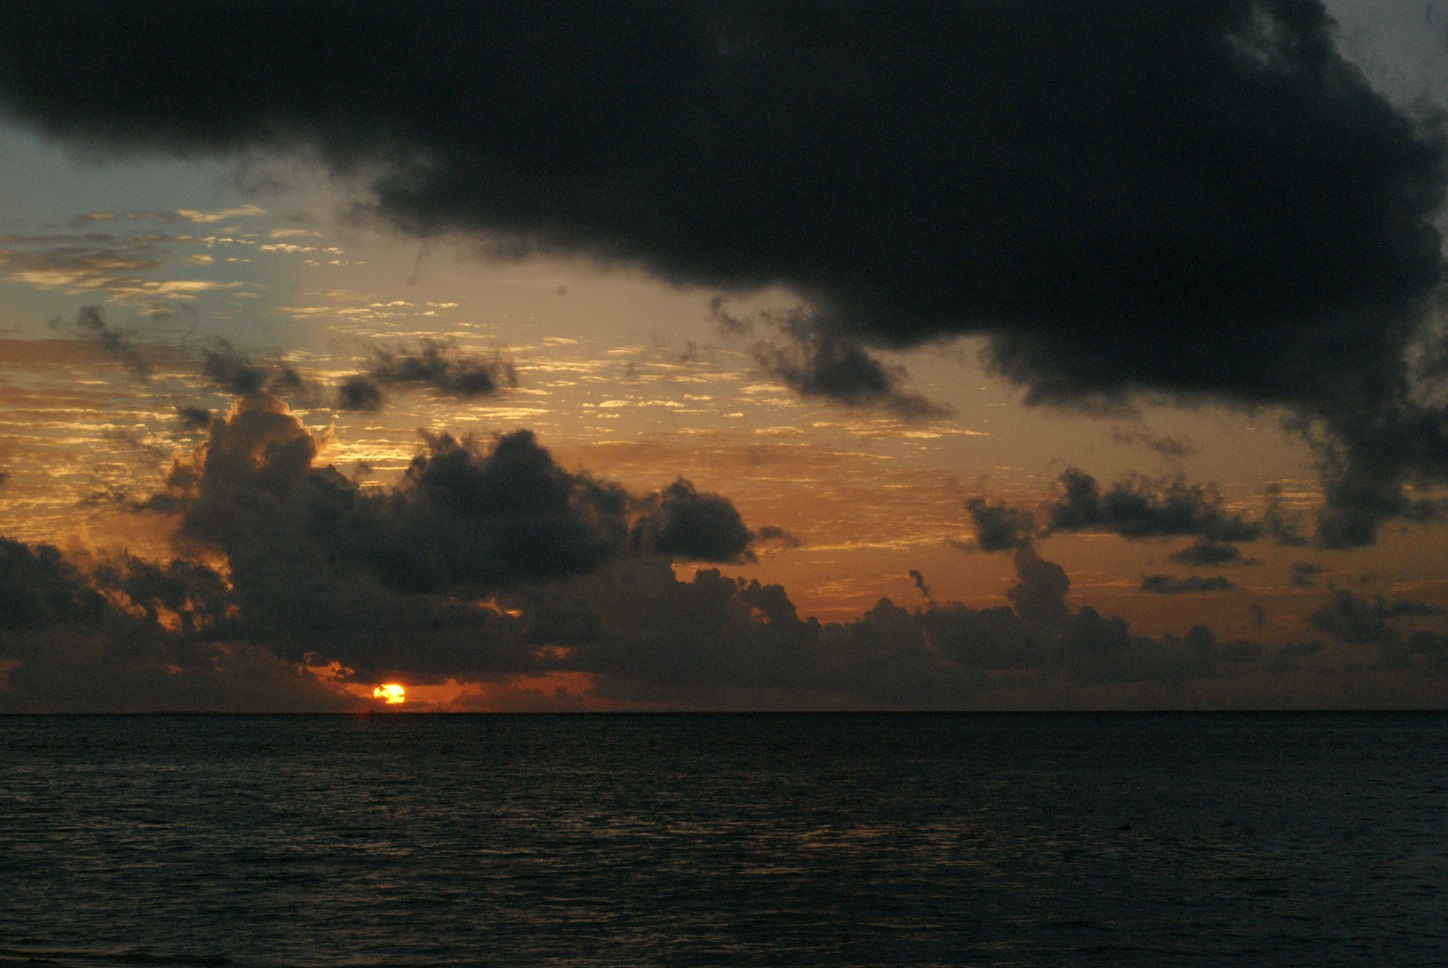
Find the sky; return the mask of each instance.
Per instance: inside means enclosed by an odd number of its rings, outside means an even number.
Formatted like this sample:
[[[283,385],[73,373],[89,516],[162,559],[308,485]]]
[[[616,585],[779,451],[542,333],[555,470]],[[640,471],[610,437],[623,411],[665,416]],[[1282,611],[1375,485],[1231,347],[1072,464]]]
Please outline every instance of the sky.
[[[1448,704],[1448,359],[1442,307],[1448,12],[1424,3],[1183,1],[1150,11],[1122,2],[471,4],[54,0],[5,4],[0,27],[0,712],[380,710],[382,683],[402,686],[405,710],[1435,708]]]

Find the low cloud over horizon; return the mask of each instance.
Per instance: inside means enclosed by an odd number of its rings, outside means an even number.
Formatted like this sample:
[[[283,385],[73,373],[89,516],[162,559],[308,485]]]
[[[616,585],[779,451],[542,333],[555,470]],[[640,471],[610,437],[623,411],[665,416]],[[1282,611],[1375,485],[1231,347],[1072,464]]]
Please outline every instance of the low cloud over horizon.
[[[579,4],[292,0],[232,8],[183,0],[15,0],[0,7],[0,129],[26,167],[0,250],[7,359],[1,373],[0,708],[35,709],[89,708],[273,707],[352,708],[367,684],[388,676],[454,691],[455,708],[982,708],[1444,704],[1448,522],[1448,327],[1444,326],[1445,106],[1375,88],[1380,71],[1317,0],[1182,0],[1146,14],[1127,0],[907,0],[887,5],[727,0]],[[86,166],[62,172],[57,147]]]
[[[1179,635],[1146,636],[1089,606],[1071,607],[1067,572],[1025,543],[1016,550],[1007,604],[979,609],[933,598],[920,571],[910,576],[925,602],[910,611],[885,598],[851,621],[801,619],[785,588],[698,568],[684,581],[673,561],[743,561],[755,540],[779,539],[779,528],[748,529],[726,497],[699,491],[682,478],[654,494],[633,494],[587,473],[563,471],[527,430],[483,442],[430,434],[397,485],[367,488],[316,461],[320,443],[278,399],[260,392],[239,397],[191,454],[178,455],[161,491],[131,512],[174,520],[178,557],[160,564],[128,556],[64,555],[50,545],[0,540],[0,711],[343,710],[370,706],[363,693],[376,681],[473,684],[443,708],[639,708],[959,709],[1211,705],[1245,685],[1248,706],[1416,704],[1448,675],[1448,635],[1398,625],[1443,616],[1445,609],[1409,599],[1364,601],[1346,592],[1332,593],[1307,624],[1333,645],[1225,640],[1200,624]],[[1144,578],[1143,590],[1169,595],[1233,589],[1224,578]]]

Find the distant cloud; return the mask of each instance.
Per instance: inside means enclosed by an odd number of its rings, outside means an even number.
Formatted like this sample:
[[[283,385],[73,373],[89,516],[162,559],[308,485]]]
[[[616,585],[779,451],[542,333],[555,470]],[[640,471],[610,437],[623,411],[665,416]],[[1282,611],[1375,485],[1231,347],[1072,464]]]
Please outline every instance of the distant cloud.
[[[1229,543],[1212,541],[1204,538],[1199,538],[1190,545],[1168,556],[1170,560],[1184,565],[1195,566],[1247,565],[1257,563],[1255,559],[1246,558],[1237,546]]]
[[[103,310],[97,306],[84,306],[78,312],[72,327],[82,338],[92,341],[108,355],[123,365],[138,377],[147,378],[151,371],[150,366],[133,342],[129,332],[114,327],[106,320]],[[53,328],[60,327],[59,319],[51,322]]]
[[[339,410],[375,412],[381,409],[384,403],[385,397],[381,389],[372,378],[360,374],[346,378],[338,387],[336,405]]]
[[[1195,444],[1188,436],[1157,434],[1144,427],[1124,429],[1115,425],[1111,430],[1110,435],[1112,440],[1124,446],[1139,447],[1152,451],[1163,457],[1176,459],[1189,456],[1197,449]]]
[[[1314,563],[1306,561],[1300,561],[1292,564],[1290,568],[1290,578],[1293,587],[1304,588],[1315,587],[1315,577],[1326,573],[1326,569]]]
[[[630,553],[713,561],[748,560],[755,540],[782,541],[787,533],[774,529],[762,536],[748,529],[729,500],[680,480],[654,495],[631,496],[619,485],[560,469],[530,431],[519,431],[488,441],[424,433],[424,446],[395,488],[365,491],[330,467],[314,466],[320,443],[280,401],[261,392],[239,397],[230,415],[211,421],[209,438],[174,464],[163,492],[152,499],[149,508],[181,513],[181,538],[225,551],[238,588],[295,595],[300,587],[271,586],[275,568],[322,562],[363,573],[398,593],[435,592],[454,586],[498,586],[553,579],[596,570],[609,560]]]
[[[200,224],[211,224],[238,217],[255,217],[267,214],[266,210],[254,204],[246,204],[241,206],[209,212],[190,209],[178,209],[176,214],[190,222]]]
[[[1140,588],[1143,592],[1166,595],[1234,590],[1237,586],[1223,576],[1205,576],[1193,575],[1182,577],[1160,574],[1143,576]]]
[[[512,363],[495,353],[491,358],[459,352],[455,347],[442,341],[426,339],[415,352],[383,347],[374,349],[375,363],[367,372],[347,378],[339,388],[338,407],[345,410],[378,410],[384,402],[383,387],[430,388],[442,394],[466,399],[493,395],[517,386],[516,372]]]
[[[1347,591],[1340,591],[1327,604],[1310,615],[1308,621],[1310,626],[1337,641],[1352,644],[1394,645],[1404,640],[1404,633],[1390,622],[1396,618],[1440,616],[1448,614],[1448,610],[1406,598],[1390,602],[1381,596],[1376,596],[1371,600],[1360,598]]]
[[[217,337],[210,348],[203,352],[202,373],[207,379],[224,392],[236,395],[267,393],[280,396],[288,396],[307,393],[310,389],[305,379],[291,366],[283,360],[277,359],[264,364],[255,363],[250,356],[223,338]]]
[[[981,550],[987,552],[1019,549],[1029,545],[1036,530],[1035,516],[1027,510],[1011,507],[1000,501],[993,501],[980,497],[974,497],[966,500],[965,505],[974,525],[976,546]]]
[[[804,397],[829,399],[844,406],[881,409],[907,420],[938,418],[950,415],[950,409],[903,388],[908,375],[903,367],[887,364],[869,352],[858,338],[834,331],[803,310],[784,312],[765,312],[746,319],[726,313],[720,298],[711,303],[716,322],[727,336],[752,336],[758,328],[767,332],[749,348],[756,365]]]
[[[232,604],[225,579],[204,566],[180,561],[158,566],[129,558],[105,562],[90,573],[81,572],[50,545],[29,545],[0,537],[0,712],[196,711],[335,711],[358,706],[263,648],[234,640],[239,628],[232,620]]]
[[[1070,467],[1059,476],[1060,496],[1045,508],[1046,532],[1105,531],[1131,538],[1198,535],[1213,542],[1250,541],[1263,535],[1263,525],[1227,509],[1215,488],[1178,478],[1155,481],[1140,477],[1124,480],[1103,491],[1094,477],[1078,469]]]
[[[212,416],[210,411],[206,408],[179,404],[176,408],[177,421],[184,430],[195,430],[204,429],[209,426]]]
[[[692,483],[681,478],[657,494],[648,496],[640,502],[646,513],[633,525],[630,541],[635,549],[688,560],[730,562],[751,559],[755,556],[749,547],[755,535],[744,523],[732,503],[721,495],[697,491]]]

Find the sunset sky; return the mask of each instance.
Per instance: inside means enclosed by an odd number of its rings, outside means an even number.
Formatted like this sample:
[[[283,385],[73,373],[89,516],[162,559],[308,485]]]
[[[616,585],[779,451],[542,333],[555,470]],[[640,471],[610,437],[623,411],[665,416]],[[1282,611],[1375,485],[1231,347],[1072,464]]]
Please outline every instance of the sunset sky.
[[[1448,365],[1441,284],[1448,12],[1423,3],[1172,2],[1149,14],[1132,2],[510,4],[16,0],[0,10],[0,712],[380,709],[384,682],[406,688],[405,710],[1440,707],[1448,703]]]

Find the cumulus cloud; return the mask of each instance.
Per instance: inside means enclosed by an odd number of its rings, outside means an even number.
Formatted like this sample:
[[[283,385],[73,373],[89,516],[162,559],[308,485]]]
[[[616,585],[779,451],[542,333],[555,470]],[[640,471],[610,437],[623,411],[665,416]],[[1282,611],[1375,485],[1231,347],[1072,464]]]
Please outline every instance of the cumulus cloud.
[[[1442,270],[1436,217],[1445,189],[1441,142],[1378,94],[1336,48],[1333,22],[1314,0],[1186,1],[1144,18],[1137,3],[1066,0],[1043,9],[993,0],[834,6],[729,2],[587,4],[561,16],[551,4],[289,2],[252,19],[188,0],[29,0],[6,5],[0,25],[0,103],[11,117],[88,148],[216,155],[297,150],[364,186],[378,214],[415,233],[472,232],[506,255],[559,251],[639,266],[665,279],[744,291],[782,285],[809,301],[813,320],[763,358],[807,389],[890,384],[861,346],[911,346],[968,333],[986,339],[985,361],[1039,402],[1080,406],[1145,393],[1283,407],[1322,433],[1328,505],[1319,540],[1346,546],[1371,541],[1384,519],[1420,513],[1404,484],[1448,479],[1448,415],[1422,387],[1435,371],[1409,365],[1410,348],[1432,341],[1426,314]]]
[[[374,412],[381,409],[385,398],[381,389],[373,379],[365,375],[358,374],[345,379],[338,387],[336,405],[340,410]]]

